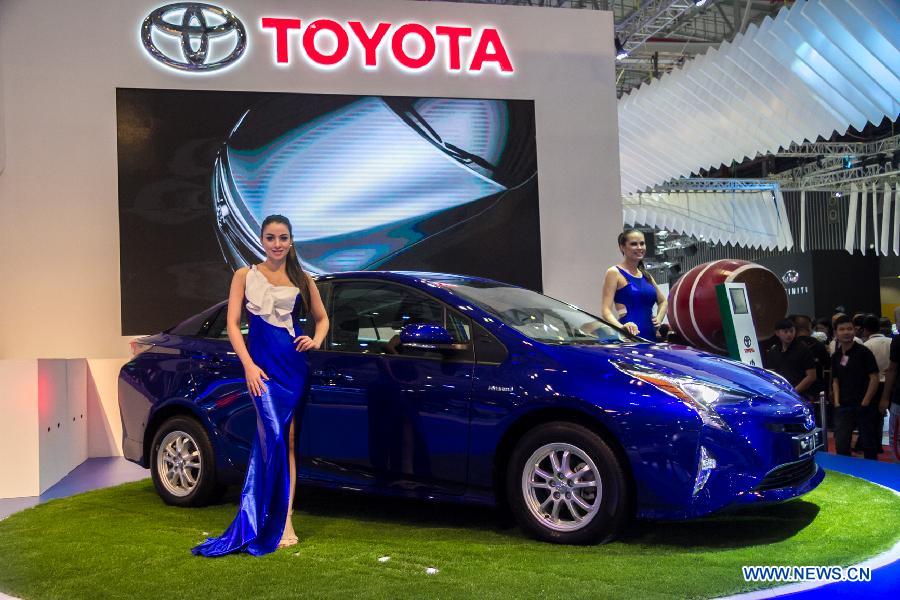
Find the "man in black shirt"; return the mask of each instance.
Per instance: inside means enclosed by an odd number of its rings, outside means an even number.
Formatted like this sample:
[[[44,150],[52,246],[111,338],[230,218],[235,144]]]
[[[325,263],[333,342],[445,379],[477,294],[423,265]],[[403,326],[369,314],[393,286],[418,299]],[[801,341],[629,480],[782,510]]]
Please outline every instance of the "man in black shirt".
[[[800,342],[795,339],[795,325],[790,319],[783,319],[776,324],[776,335],[778,342],[769,349],[766,358],[766,366],[786,379],[800,395],[806,396],[809,389],[816,381],[816,374],[814,360],[808,349]]]
[[[812,336],[812,322],[809,317],[802,315],[796,315],[790,319],[795,323],[796,333],[795,340],[804,345],[812,356],[816,373],[816,381],[806,390],[808,398],[817,402],[820,392],[827,391],[825,372],[830,367],[830,358],[825,344]]]
[[[889,352],[889,363],[885,375],[884,387],[879,408],[882,415],[889,409],[889,443],[893,445],[895,438],[900,432],[896,432],[896,423],[900,416],[900,383],[897,382],[900,378],[900,334],[892,339]]]
[[[868,348],[854,341],[854,332],[853,322],[845,315],[835,319],[836,348],[832,358],[833,399],[836,410],[835,446],[838,454],[850,456],[850,440],[854,427],[859,428],[859,443],[866,459],[877,459],[881,431],[875,432],[873,413],[878,410],[875,396],[878,386],[878,367],[874,355]]]

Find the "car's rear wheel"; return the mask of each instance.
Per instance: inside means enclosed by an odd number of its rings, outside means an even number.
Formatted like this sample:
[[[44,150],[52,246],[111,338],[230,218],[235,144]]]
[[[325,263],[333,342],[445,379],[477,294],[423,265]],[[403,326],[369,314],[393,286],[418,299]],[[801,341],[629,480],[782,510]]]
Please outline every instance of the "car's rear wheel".
[[[520,527],[536,538],[554,543],[575,544],[601,543],[610,540],[627,521],[630,502],[626,476],[614,452],[602,438],[590,429],[570,422],[552,422],[538,426],[525,434],[514,449],[507,469],[507,495],[510,507]]]
[[[152,479],[158,494],[167,504],[186,507],[201,506],[208,504],[220,495],[225,488],[217,483],[213,448],[205,429],[194,419],[182,416],[176,416],[165,421],[158,430],[152,443],[150,459]]]

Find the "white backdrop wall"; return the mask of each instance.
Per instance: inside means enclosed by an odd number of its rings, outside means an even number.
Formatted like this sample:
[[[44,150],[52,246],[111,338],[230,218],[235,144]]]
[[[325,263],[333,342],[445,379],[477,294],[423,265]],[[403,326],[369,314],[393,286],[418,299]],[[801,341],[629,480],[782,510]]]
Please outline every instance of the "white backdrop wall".
[[[4,171],[6,157],[5,134],[5,120],[4,118],[5,112],[3,104],[4,94],[2,61],[0,64],[0,175]]]
[[[99,358],[128,356],[127,338],[120,336],[120,312],[115,89],[120,87],[534,99],[537,135],[543,282],[547,293],[599,312],[603,270],[619,258],[614,239],[621,226],[621,214],[611,12],[390,0],[376,1],[224,0],[221,4],[243,19],[251,40],[246,56],[225,71],[199,75],[182,74],[152,61],[138,41],[142,19],[166,2],[103,0],[56,2],[49,0],[3,0],[0,4],[0,123],[5,122],[6,166],[0,177],[0,358]],[[498,27],[516,73],[450,74],[438,67],[411,75],[387,63],[377,72],[365,71],[353,58],[337,70],[316,70],[296,58],[288,67],[273,65],[272,36],[260,30],[259,17],[358,19],[369,26],[380,21]]]

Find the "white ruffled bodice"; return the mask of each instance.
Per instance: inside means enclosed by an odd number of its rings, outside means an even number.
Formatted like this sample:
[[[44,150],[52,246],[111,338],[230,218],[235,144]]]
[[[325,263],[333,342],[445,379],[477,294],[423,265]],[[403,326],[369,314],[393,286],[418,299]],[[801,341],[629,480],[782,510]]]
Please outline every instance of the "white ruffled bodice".
[[[285,327],[292,337],[296,337],[294,327],[292,313],[299,290],[296,286],[276,286],[270,283],[266,277],[258,271],[257,266],[252,265],[247,275],[245,287],[246,307],[249,312],[259,316],[268,323],[277,327]]]

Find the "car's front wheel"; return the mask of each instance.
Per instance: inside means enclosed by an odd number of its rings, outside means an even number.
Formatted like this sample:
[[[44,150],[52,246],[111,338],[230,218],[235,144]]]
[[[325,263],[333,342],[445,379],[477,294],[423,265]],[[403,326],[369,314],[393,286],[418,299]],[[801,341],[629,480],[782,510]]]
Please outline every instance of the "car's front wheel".
[[[210,502],[220,495],[223,489],[217,482],[213,448],[205,429],[194,419],[182,416],[176,416],[165,421],[154,436],[150,458],[152,480],[159,495],[167,504],[187,507],[202,506]]]
[[[590,429],[570,422],[553,422],[540,425],[525,434],[512,453],[507,472],[507,495],[512,512],[520,526],[533,536],[545,541],[568,544],[587,544],[604,542],[612,538],[627,521],[630,502],[626,476],[614,452],[602,438]]]

